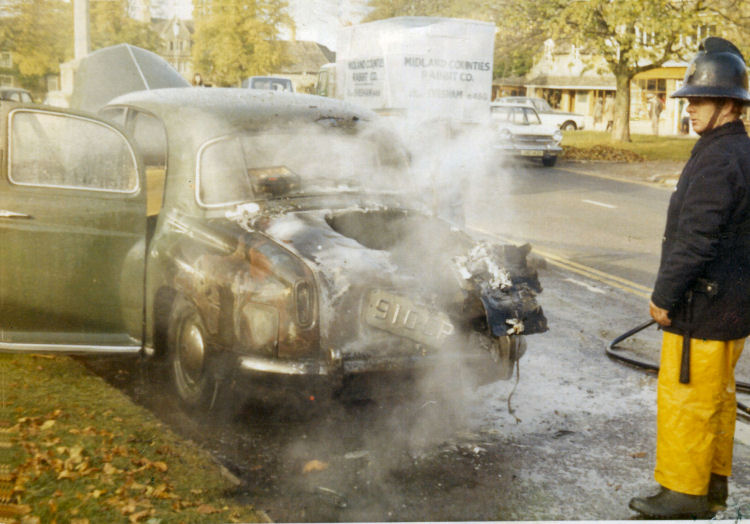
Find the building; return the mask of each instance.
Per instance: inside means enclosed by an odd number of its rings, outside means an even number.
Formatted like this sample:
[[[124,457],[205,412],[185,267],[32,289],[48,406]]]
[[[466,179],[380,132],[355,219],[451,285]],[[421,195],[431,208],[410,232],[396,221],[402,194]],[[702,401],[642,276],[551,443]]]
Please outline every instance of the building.
[[[0,52],[0,86],[5,87],[5,86],[16,87],[16,75],[14,71],[14,67],[12,55],[11,51]]]
[[[176,17],[166,20],[153,20],[152,25],[153,29],[159,36],[162,42],[161,47],[156,52],[169,63],[188,81],[192,81],[194,74],[192,56],[192,38],[194,31],[194,26],[192,20],[183,20]]]
[[[585,53],[580,47],[567,43],[556,44],[553,40],[546,40],[542,55],[524,77],[511,79],[496,79],[493,83],[493,96],[507,96],[508,91],[524,91],[527,96],[546,98],[555,109],[579,113],[587,116],[587,128],[592,129],[594,110],[597,98],[614,97],[616,90],[615,78],[603,57]],[[677,134],[680,129],[679,123],[682,106],[678,100],[670,99],[669,95],[680,87],[687,66],[686,62],[670,61],[659,67],[636,75],[631,83],[631,131],[647,133],[651,132],[648,110],[648,102],[651,96],[662,96],[665,100],[665,109],[660,119],[660,133]]]
[[[314,93],[318,74],[323,65],[335,61],[335,53],[325,46],[316,42],[293,40],[280,42],[284,47],[284,52],[287,57],[286,65],[281,66],[278,71],[269,72],[273,75],[282,76],[291,79],[297,92]]]

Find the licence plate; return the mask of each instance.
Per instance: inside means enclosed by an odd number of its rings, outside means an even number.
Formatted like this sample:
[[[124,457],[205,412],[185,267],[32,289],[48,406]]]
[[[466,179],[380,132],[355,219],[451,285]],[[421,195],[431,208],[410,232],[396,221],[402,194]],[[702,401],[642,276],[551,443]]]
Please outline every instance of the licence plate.
[[[521,152],[520,152],[522,156],[532,156],[534,157],[543,156],[544,152],[543,151],[533,150],[521,150]]]
[[[364,316],[367,324],[399,336],[405,337],[421,343],[434,346],[439,344],[454,333],[455,329],[449,318],[445,313],[427,308],[416,304],[407,298],[399,296],[380,290],[372,290],[368,296],[368,301]]]

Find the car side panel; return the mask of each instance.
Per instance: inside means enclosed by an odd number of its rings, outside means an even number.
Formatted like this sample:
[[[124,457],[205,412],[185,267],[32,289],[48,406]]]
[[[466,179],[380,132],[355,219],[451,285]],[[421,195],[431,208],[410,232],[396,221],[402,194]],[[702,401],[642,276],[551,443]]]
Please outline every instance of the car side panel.
[[[2,112],[5,143],[0,184],[0,252],[0,349],[47,351],[74,353],[109,353],[134,352],[140,349],[140,337],[135,338],[126,332],[119,294],[124,258],[146,235],[145,197],[138,162],[127,140],[115,129],[92,118],[45,109]],[[134,281],[128,284],[139,291],[142,302],[144,267],[130,274]],[[125,182],[116,180],[121,169],[130,177]],[[30,124],[17,126],[8,134],[8,129],[15,121]],[[113,164],[112,153],[123,156]],[[92,140],[92,136],[100,136],[100,141]]]

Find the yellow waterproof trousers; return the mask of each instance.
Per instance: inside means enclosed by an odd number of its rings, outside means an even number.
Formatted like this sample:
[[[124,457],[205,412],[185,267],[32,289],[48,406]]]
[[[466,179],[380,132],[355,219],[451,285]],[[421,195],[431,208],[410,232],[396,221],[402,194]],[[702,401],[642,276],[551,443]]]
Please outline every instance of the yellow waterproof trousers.
[[[687,494],[706,495],[711,472],[726,476],[731,476],[731,469],[736,410],[734,368],[743,348],[745,339],[722,341],[691,339],[690,384],[680,384],[679,379],[683,336],[665,332],[663,336],[657,394],[657,441],[655,479],[661,485],[671,490]]]

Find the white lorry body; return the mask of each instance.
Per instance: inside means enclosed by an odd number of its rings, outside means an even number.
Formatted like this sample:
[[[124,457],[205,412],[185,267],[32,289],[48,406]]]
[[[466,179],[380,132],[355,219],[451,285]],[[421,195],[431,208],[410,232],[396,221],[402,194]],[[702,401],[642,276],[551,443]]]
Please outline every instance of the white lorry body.
[[[448,119],[461,122],[484,122],[488,116],[491,96],[495,25],[490,23],[471,20],[428,17],[398,17],[342,28],[338,34],[336,66],[336,96],[381,113],[392,114],[404,114],[411,119]]]

